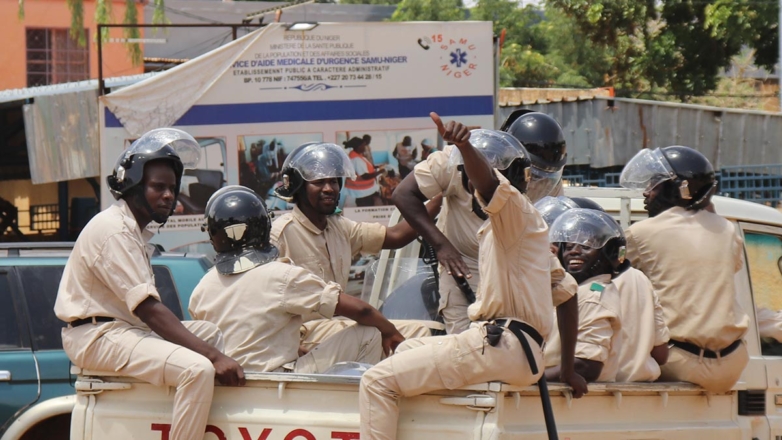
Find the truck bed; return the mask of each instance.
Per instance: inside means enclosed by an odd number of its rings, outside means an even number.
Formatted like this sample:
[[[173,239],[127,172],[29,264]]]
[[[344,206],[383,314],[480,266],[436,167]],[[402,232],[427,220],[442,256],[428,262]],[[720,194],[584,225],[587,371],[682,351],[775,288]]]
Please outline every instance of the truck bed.
[[[736,415],[737,393],[711,394],[696,386],[686,383],[615,383],[611,384],[590,384],[588,395],[581,399],[571,399],[569,386],[553,383],[549,388],[560,439],[740,439],[750,439],[750,426]],[[247,385],[243,387],[216,387],[206,439],[285,440],[358,439],[358,377],[283,373],[246,373]],[[399,439],[547,439],[538,387],[514,387],[494,381],[453,390],[444,390],[400,400]],[[78,400],[73,417],[71,439],[142,439],[167,440],[170,426],[173,389],[155,386],[127,378],[87,375],[80,375],[76,385]]]

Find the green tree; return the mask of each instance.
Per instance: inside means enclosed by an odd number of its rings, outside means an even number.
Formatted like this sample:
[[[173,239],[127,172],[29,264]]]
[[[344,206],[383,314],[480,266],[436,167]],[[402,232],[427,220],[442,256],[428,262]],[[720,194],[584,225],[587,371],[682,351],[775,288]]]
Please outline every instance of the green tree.
[[[465,11],[461,0],[402,0],[391,18],[391,21],[456,21],[465,19]]]

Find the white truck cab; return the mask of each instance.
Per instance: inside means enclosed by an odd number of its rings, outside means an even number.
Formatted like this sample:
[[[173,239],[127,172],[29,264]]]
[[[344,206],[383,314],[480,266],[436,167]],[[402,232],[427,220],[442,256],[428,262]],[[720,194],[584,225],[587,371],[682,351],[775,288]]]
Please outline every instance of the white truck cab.
[[[740,302],[752,319],[746,340],[752,358],[738,383],[728,393],[714,394],[688,383],[590,383],[587,396],[572,400],[569,388],[559,383],[548,384],[560,439],[705,439],[782,440],[782,357],[770,356],[775,342],[761,341],[756,326],[755,307],[782,309],[782,213],[768,206],[715,196],[716,211],[738,225],[746,243],[744,268],[735,276]],[[359,439],[358,391],[359,377],[343,375],[311,375],[247,372],[246,387],[216,387],[205,439],[294,440]],[[400,400],[399,439],[547,439],[538,387],[516,387],[494,382],[477,384],[455,390],[443,390]],[[71,440],[136,439],[168,440],[174,390],[96,372],[78,371],[77,395],[72,417]],[[645,217],[640,193],[623,189],[567,188],[566,195],[588,197],[598,202],[626,226]],[[377,264],[380,271],[400,271],[396,257],[418,257],[417,242],[397,252],[384,252]],[[385,299],[385,293],[369,288],[376,306]]]

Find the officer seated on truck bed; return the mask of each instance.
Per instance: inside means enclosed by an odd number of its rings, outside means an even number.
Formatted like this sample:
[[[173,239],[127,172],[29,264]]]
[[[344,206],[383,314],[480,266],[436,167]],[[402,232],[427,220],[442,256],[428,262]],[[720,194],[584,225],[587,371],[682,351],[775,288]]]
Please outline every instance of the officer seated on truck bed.
[[[706,157],[692,148],[681,146],[672,146],[659,149],[644,149],[626,164],[620,177],[620,184],[624,187],[643,190],[649,218],[634,224],[626,231],[628,260],[650,279],[659,297],[670,332],[670,351],[668,362],[662,366],[660,380],[693,382],[712,392],[728,392],[738,380],[749,359],[747,347],[743,340],[748,328],[749,318],[738,302],[733,275],[743,267],[743,240],[732,223],[708,209],[717,184],[713,167]]]
[[[625,249],[625,239],[621,229],[611,216],[602,212],[588,209],[572,208],[560,215],[553,223],[549,231],[550,243],[558,245],[558,255],[564,267],[579,283],[578,296],[578,312],[579,318],[578,339],[575,352],[575,370],[588,381],[609,382],[615,381],[619,366],[618,361],[622,343],[619,292],[611,280],[624,259]],[[545,352],[547,378],[554,380],[559,376],[560,350],[560,339],[558,333],[553,333]]]
[[[332,143],[313,142],[300,145],[288,155],[282,166],[283,185],[275,189],[276,197],[295,204],[294,210],[273,221],[270,241],[279,250],[280,256],[291,259],[292,263],[313,273],[325,281],[337,283],[343,290],[347,288],[351,261],[357,255],[377,254],[382,249],[397,249],[409,244],[418,235],[405,220],[389,228],[376,222],[356,222],[336,213],[342,188],[346,179],[355,178],[356,174],[348,156],[342,148]],[[327,338],[355,323],[342,319],[323,319],[318,315],[306,317],[302,329],[302,350],[308,351]],[[432,335],[425,321],[407,320],[393,320],[394,324],[405,338],[412,338]],[[440,203],[432,203],[428,207],[432,216],[436,215]]]
[[[277,260],[279,250],[269,243],[271,225],[264,201],[248,187],[232,186],[216,191],[207,204],[205,229],[217,254],[215,266],[202,279],[193,291],[188,309],[193,317],[214,323],[224,332],[226,353],[238,360],[247,371],[270,372],[322,373],[335,363],[350,361],[373,364],[379,362],[383,353],[390,354],[404,338],[391,323],[375,309],[359,299],[346,295],[338,284],[325,281],[308,271],[292,264],[285,258]],[[324,318],[340,315],[356,321],[359,325],[353,325],[337,333],[303,356],[299,356],[300,327],[303,317],[315,313]]]
[[[432,118],[444,140],[457,146],[452,157],[455,166],[463,164],[481,209],[488,217],[479,231],[479,269],[482,281],[473,304],[467,309],[473,322],[469,329],[459,334],[416,339],[402,345],[394,355],[364,373],[360,384],[359,399],[361,420],[360,437],[364,440],[392,440],[397,438],[399,408],[397,400],[400,396],[416,396],[433,390],[452,389],[488,381],[500,381],[518,386],[526,386],[537,382],[543,373],[543,344],[552,327],[551,311],[555,302],[551,291],[550,260],[547,226],[524,193],[530,178],[528,154],[520,142],[508,134],[491,130],[474,130],[472,134],[463,124],[452,122],[444,125],[438,115],[431,113]],[[573,386],[576,398],[586,391],[584,379],[574,372],[571,357],[562,368],[562,379]],[[557,302],[565,303],[568,298],[558,298]]]
[[[151,246],[147,244],[153,233],[145,229],[152,220],[163,225],[174,210],[185,163],[180,157],[192,159],[199,156],[201,148],[194,138],[180,129],[163,128],[150,131],[134,142],[128,150],[121,153],[108,184],[117,202],[91,219],[78,238],[64,270],[54,309],[57,317],[69,324],[62,331],[63,348],[73,363],[84,369],[113,372],[118,375],[134,377],[156,385],[176,388],[170,440],[190,440],[203,438],[213,395],[215,376],[222,384],[239,385],[244,383],[243,371],[237,362],[222,353],[222,338],[219,328],[207,322],[190,321],[183,323],[161,302],[155,284],[149,258]],[[187,165],[198,164],[197,158]]]

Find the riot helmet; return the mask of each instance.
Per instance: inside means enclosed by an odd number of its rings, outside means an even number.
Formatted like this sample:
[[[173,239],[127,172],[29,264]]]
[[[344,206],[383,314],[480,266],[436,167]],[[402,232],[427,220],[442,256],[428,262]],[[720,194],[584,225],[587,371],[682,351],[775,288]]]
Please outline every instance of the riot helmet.
[[[133,142],[129,148],[120,154],[111,175],[107,177],[107,183],[114,198],[118,200],[135,193],[143,193],[143,188],[139,185],[143,182],[145,165],[150,162],[161,160],[169,161],[174,169],[176,181],[175,197],[178,197],[184,168],[195,168],[200,160],[201,149],[197,141],[190,135],[182,130],[171,128],[160,128],[149,131]],[[165,223],[165,219],[156,214],[145,198],[141,197],[141,203],[148,212],[153,220],[159,223]],[[170,214],[175,208],[175,203]]]
[[[591,209],[599,211],[606,212],[604,208],[600,204],[590,199],[583,197],[571,197],[570,199],[580,208],[587,209]]]
[[[355,179],[356,175],[354,168],[348,156],[340,146],[331,143],[311,142],[295,148],[287,157],[282,166],[282,185],[275,189],[276,196],[288,202],[294,202],[295,195],[303,186],[305,181],[314,181],[324,179],[336,178],[340,179],[340,189],[344,184],[344,178]]]
[[[601,250],[600,257],[589,267],[584,267],[578,271],[582,274],[580,282],[599,273],[593,273],[604,262],[609,265],[614,274],[625,260],[626,248],[626,241],[623,231],[617,222],[607,213],[590,209],[574,208],[565,212],[556,219],[549,229],[549,236],[550,242],[559,244],[559,256],[562,261],[566,243],[578,245],[584,248]],[[563,265],[567,266],[563,260]]]
[[[532,179],[529,186],[528,195],[533,202],[551,193],[560,184],[563,170],[567,160],[566,143],[563,130],[557,121],[549,115],[527,109],[523,109],[512,112],[500,129],[509,133],[521,142],[529,153],[531,164]]]
[[[529,154],[521,143],[512,136],[502,131],[482,129],[471,130],[470,143],[486,157],[491,167],[499,171],[522,193],[526,192],[527,184],[530,180],[530,163]],[[453,148],[449,161],[462,167],[463,159],[458,149]],[[466,183],[466,173],[463,173],[464,178],[463,182]]]
[[[645,149],[636,154],[625,166],[620,177],[620,186],[644,191],[649,215],[653,216],[673,206],[680,206],[690,210],[699,210],[708,206],[717,184],[714,168],[706,157],[694,149],[683,146],[671,146],[652,150]],[[653,196],[650,194],[658,185],[662,185]]]
[[[249,188],[239,187],[231,188],[213,195],[208,202],[209,209],[206,215],[206,223],[205,228],[209,235],[211,243],[217,253],[215,265],[219,273],[226,275],[241,273],[274,260],[278,257],[278,249],[270,244],[271,221],[263,200]]]
[[[566,211],[575,208],[579,208],[579,205],[569,198],[564,196],[559,196],[555,197],[551,196],[545,196],[534,204],[535,207],[541,215],[545,222],[550,227],[556,219]]]

